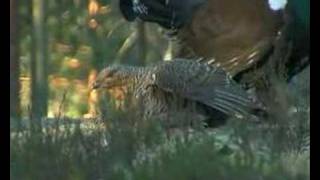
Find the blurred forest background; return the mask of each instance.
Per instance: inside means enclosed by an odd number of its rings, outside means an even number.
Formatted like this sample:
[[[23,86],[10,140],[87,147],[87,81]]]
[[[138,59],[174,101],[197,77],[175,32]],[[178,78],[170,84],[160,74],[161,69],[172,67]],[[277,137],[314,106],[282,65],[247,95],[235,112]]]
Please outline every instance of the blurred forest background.
[[[141,65],[170,57],[168,40],[163,35],[159,26],[141,22],[127,23],[119,12],[118,1],[114,0],[57,0],[53,1],[35,0],[28,0],[24,1],[10,0],[10,47],[11,51],[10,66],[10,103],[11,117],[25,117],[30,115],[44,117],[42,116],[54,117],[63,111],[63,115],[74,118],[85,117],[90,117],[95,114],[94,104],[97,99],[97,95],[89,90],[89,86],[99,70],[108,64],[116,63],[137,64]]]

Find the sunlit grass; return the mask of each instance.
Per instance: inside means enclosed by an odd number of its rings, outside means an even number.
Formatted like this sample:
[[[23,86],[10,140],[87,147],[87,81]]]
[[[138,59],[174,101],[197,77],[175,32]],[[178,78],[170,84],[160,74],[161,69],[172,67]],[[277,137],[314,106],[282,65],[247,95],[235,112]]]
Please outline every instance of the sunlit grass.
[[[254,124],[232,118],[227,125],[221,128],[212,130],[208,129],[188,131],[182,129],[168,135],[167,131],[163,129],[160,122],[155,119],[144,120],[140,117],[139,110],[133,108],[126,111],[115,111],[113,105],[107,104],[106,117],[102,117],[96,121],[84,122],[73,120],[74,123],[67,123],[63,120],[51,119],[51,124],[44,120],[45,127],[42,132],[31,129],[24,131],[20,131],[20,137],[18,131],[12,131],[10,145],[10,173],[12,179],[142,179],[250,179],[254,180],[259,179],[309,179],[309,150],[301,151],[302,143],[292,143],[303,140],[303,132],[298,130],[303,128],[302,123],[307,115],[302,111],[297,114],[296,119],[279,123],[272,122],[270,123]],[[56,126],[56,122],[65,124]]]

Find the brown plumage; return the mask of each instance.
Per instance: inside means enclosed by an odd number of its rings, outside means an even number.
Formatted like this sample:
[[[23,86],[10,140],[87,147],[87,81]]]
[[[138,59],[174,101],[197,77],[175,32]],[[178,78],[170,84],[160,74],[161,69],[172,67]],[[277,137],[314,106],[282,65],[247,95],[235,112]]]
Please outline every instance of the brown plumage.
[[[151,66],[145,67],[138,67],[119,65],[110,66],[101,71],[98,76],[96,81],[93,85],[93,89],[101,88],[112,89],[120,87],[125,87],[130,91],[134,98],[143,104],[145,108],[145,115],[159,117],[165,120],[172,114],[182,112],[180,113],[192,112],[194,117],[202,117],[207,120],[207,124],[220,123],[220,119],[216,119],[218,114],[223,114],[227,116],[244,117],[248,117],[253,110],[258,109],[257,105],[249,98],[247,93],[243,90],[220,68],[210,65],[194,61],[190,61],[183,59],[175,59],[174,61],[164,62]]]
[[[277,35],[283,25],[281,12],[275,12],[270,9],[267,1],[259,0],[242,0],[238,1],[230,0],[208,0],[206,4],[197,9],[194,13],[191,21],[179,30],[177,36],[181,41],[181,51],[176,56],[190,56],[192,52],[195,56],[207,58],[209,61],[214,59],[214,63],[218,64],[231,74],[234,75],[252,66],[264,55],[270,50]]]
[[[175,30],[174,38],[178,40],[178,45],[175,50],[177,52],[173,57],[186,58],[204,57],[206,62],[210,62],[223,68],[232,75],[234,75],[253,66],[269,51],[270,51],[277,36],[284,24],[283,15],[283,11],[273,11],[270,7],[267,0],[186,0],[182,4],[180,0],[161,1],[157,0],[138,0],[135,4],[130,4],[131,0],[120,0],[120,7],[127,20],[131,21],[138,17],[143,20],[149,22],[155,22],[167,29]],[[143,12],[134,10],[142,7],[149,11]]]
[[[299,5],[305,6],[308,0],[298,1],[288,1],[286,6],[279,10],[272,10],[270,4],[270,0],[184,0],[182,4],[180,0],[139,0],[135,1],[129,0],[120,0],[120,8],[123,15],[128,21],[132,21],[137,18],[147,22],[154,22],[168,30],[178,46],[173,48],[174,58],[185,58],[192,59],[201,57],[205,59],[201,62],[209,62],[223,68],[234,77],[237,81],[253,87],[265,89],[265,86],[269,86],[270,74],[274,74],[282,78],[282,74],[288,80],[309,64],[308,58],[303,58],[309,55],[309,29],[300,21],[306,17],[298,13],[301,11]],[[307,12],[303,15],[307,16]]]

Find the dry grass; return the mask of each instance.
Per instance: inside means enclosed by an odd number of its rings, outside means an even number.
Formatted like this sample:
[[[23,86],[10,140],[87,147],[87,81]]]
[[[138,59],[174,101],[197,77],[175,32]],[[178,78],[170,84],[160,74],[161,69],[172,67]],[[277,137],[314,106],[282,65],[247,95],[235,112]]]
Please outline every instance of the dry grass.
[[[285,84],[279,84],[277,94],[281,107],[274,106],[272,119],[263,123],[257,124],[231,119],[227,125],[218,129],[205,129],[185,130],[167,136],[167,132],[157,119],[142,119],[139,108],[129,108],[125,111],[114,110],[112,103],[107,103],[103,100],[101,120],[97,122],[103,122],[104,128],[97,128],[96,124],[91,127],[85,125],[94,123],[64,123],[65,125],[54,123],[45,127],[42,132],[33,129],[17,130],[12,130],[10,142],[10,173],[11,179],[91,179],[95,180],[106,179],[220,179],[250,179],[254,180],[261,179],[310,179],[309,168],[310,159],[309,154],[309,95],[305,96],[298,92],[293,92]],[[188,121],[187,117],[179,117],[177,121]],[[61,123],[66,121],[61,119],[51,121]],[[289,111],[294,104],[297,110]]]

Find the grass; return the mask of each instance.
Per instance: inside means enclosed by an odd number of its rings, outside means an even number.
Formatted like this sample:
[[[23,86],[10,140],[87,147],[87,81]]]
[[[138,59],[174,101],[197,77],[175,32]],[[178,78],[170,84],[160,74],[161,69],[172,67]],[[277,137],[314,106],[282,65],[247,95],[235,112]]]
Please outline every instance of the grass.
[[[309,159],[308,152],[297,152],[291,144],[284,145],[277,137],[278,128],[269,134],[261,129],[251,129],[240,124],[232,123],[221,129],[215,131],[195,132],[191,133],[183,132],[167,139],[166,134],[156,122],[143,124],[139,124],[134,127],[131,123],[137,120],[130,116],[131,120],[120,114],[106,129],[96,129],[92,131],[79,126],[73,127],[66,127],[62,130],[46,128],[46,132],[27,131],[19,138],[11,136],[10,148],[11,152],[10,159],[11,179],[18,179],[305,179],[309,178],[308,167]],[[291,136],[295,139],[299,136]]]
[[[196,129],[191,132],[183,129],[168,136],[167,132],[156,119],[145,120],[139,117],[139,112],[135,109],[124,112],[109,110],[113,108],[108,107],[101,121],[104,127],[94,125],[90,127],[75,123],[53,125],[44,127],[41,131],[33,128],[21,129],[12,128],[10,139],[10,177],[14,180],[38,180],[47,179],[78,180],[131,179],[136,180],[164,179],[173,180],[177,179],[196,180],[200,179],[235,180],[241,179],[252,180],[277,179],[281,180],[302,179],[310,179],[309,168],[310,158],[308,145],[309,131],[309,113],[304,105],[308,102],[308,98],[294,94],[279,98],[298,106],[297,111],[292,113],[286,113],[275,106],[273,119],[261,124],[255,124],[230,118],[226,126],[216,129]],[[280,88],[282,93],[288,94],[284,88]],[[288,109],[288,103],[282,103],[284,107]],[[56,121],[58,123],[65,122],[61,119]],[[185,121],[185,119],[177,119],[177,121]]]

